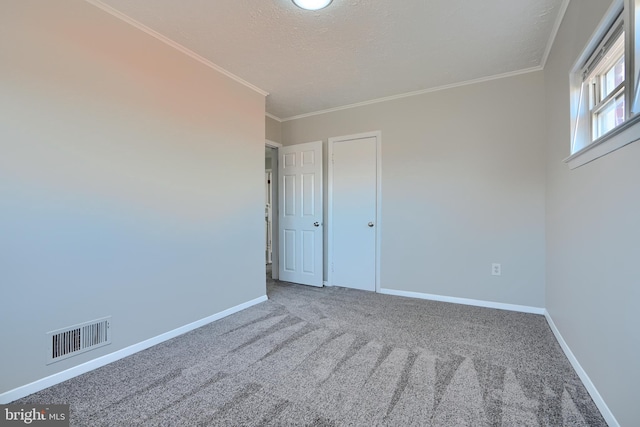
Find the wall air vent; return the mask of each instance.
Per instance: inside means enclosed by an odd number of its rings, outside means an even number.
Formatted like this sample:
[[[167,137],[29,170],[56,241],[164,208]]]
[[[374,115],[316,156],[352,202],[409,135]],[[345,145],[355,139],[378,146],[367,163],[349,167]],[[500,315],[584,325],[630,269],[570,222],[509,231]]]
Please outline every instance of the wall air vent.
[[[111,316],[100,319],[49,332],[47,334],[48,349],[47,352],[47,365],[87,351],[107,345],[111,343],[110,322]]]

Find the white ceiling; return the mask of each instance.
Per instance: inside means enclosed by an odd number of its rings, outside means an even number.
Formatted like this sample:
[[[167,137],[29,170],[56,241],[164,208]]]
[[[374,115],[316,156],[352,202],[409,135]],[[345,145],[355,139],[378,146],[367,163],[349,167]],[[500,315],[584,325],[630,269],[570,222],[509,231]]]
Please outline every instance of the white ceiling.
[[[336,0],[326,9],[314,12],[302,11],[288,0],[91,0],[92,3],[103,3],[270,94],[267,98],[266,112],[282,119],[401,94],[432,89],[495,76],[541,68],[568,0]]]

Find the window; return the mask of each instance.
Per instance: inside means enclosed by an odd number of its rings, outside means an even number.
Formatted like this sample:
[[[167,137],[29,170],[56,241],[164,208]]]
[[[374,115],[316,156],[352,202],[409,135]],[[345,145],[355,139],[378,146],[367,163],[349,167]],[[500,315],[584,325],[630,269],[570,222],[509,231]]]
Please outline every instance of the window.
[[[624,38],[625,34],[621,24],[604,40],[604,45],[591,60],[583,72],[585,79],[583,83],[589,95],[589,106],[591,126],[591,141],[598,139],[623,123],[627,115],[625,109],[625,69]]]
[[[572,97],[571,101],[572,127],[571,156],[565,160],[571,168],[580,166],[619,148],[640,138],[640,80],[640,57],[636,58],[636,52],[640,47],[640,31],[636,31],[636,12],[640,12],[640,0],[615,0],[574,67],[571,76]]]

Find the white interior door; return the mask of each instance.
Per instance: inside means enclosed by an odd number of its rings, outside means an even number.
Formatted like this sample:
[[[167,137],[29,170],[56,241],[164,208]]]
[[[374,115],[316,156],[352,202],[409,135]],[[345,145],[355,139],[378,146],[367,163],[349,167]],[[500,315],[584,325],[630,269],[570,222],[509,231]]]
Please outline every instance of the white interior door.
[[[278,173],[279,179],[279,220],[280,253],[279,272],[280,280],[314,286],[323,286],[323,219],[322,196],[322,141],[282,147],[279,151]]]
[[[330,182],[329,218],[330,222],[330,251],[331,255],[330,278],[331,285],[371,291],[376,291],[376,278],[377,272],[376,259],[378,184],[377,178],[378,162],[377,136],[372,136],[354,139],[338,140],[330,139],[329,146],[331,161],[329,178]]]

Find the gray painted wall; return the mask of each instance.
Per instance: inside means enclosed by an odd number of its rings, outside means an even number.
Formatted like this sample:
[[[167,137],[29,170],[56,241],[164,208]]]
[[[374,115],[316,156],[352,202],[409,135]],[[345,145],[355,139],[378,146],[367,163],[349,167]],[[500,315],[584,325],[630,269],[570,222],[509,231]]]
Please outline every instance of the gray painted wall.
[[[282,124],[276,120],[269,117],[265,116],[265,133],[266,139],[274,142],[281,143],[282,139]]]
[[[547,244],[546,307],[568,345],[622,426],[636,426],[640,419],[637,386],[640,382],[640,328],[640,312],[638,308],[640,294],[640,142],[636,142],[572,171],[561,161],[570,154],[569,72],[611,2],[598,0],[571,1],[545,69],[547,142],[547,177],[546,236]]]
[[[544,307],[544,223],[545,187],[544,164],[544,84],[542,71],[299,119],[282,122],[283,144],[287,145],[376,130],[382,131],[382,213],[381,284],[383,288],[538,307]],[[502,263],[502,277],[490,276],[492,262]]]
[[[265,295],[264,258],[264,97],[195,61],[84,1],[50,2],[23,0],[4,3],[0,15],[0,118],[0,287],[2,291],[0,389],[1,393]],[[45,332],[112,314],[113,345],[45,366]]]

